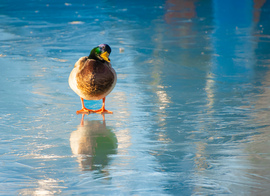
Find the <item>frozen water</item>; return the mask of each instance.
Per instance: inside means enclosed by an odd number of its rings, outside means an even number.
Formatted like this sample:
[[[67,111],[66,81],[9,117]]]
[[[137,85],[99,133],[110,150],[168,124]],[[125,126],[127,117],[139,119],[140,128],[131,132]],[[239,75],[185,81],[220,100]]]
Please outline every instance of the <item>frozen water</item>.
[[[224,194],[241,195],[268,195],[270,180],[270,41],[270,3],[262,1],[195,1],[175,0],[160,1],[73,1],[12,1],[0,1],[0,132],[0,195],[7,195],[220,195]],[[92,48],[102,43],[108,43],[112,47],[111,62],[118,75],[118,83],[106,100],[106,108],[113,111],[113,115],[105,115],[93,114],[85,116],[76,115],[76,110],[80,109],[80,98],[68,87],[68,76],[76,61],[82,56],[87,56]],[[101,106],[101,101],[86,101],[87,107],[98,110]]]

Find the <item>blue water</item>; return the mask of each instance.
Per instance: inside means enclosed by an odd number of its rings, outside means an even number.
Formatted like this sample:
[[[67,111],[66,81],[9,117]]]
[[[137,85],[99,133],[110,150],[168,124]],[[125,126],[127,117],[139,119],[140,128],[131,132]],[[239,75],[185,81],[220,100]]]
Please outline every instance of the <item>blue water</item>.
[[[25,1],[11,0],[0,2],[0,148],[0,195],[268,195],[270,180],[270,1],[195,0],[119,1],[114,0],[100,1],[45,1]],[[106,100],[106,108],[115,113],[111,115],[92,114],[84,116],[75,114],[81,106],[79,97],[69,88],[68,81],[69,74],[79,57],[88,55],[91,49],[102,43],[108,43],[112,47],[111,62],[118,75],[118,83]],[[86,101],[86,107],[93,109],[100,109],[102,101]]]

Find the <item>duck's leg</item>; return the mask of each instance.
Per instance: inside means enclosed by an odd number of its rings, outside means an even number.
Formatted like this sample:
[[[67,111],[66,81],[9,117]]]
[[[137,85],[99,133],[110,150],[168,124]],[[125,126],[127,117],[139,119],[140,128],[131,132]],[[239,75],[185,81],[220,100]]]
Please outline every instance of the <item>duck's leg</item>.
[[[82,98],[81,97],[82,109],[77,111],[76,114],[88,114],[92,112],[96,112],[94,110],[88,109],[85,107],[84,103],[84,99]]]
[[[113,112],[105,109],[105,96],[103,99],[103,103],[101,109],[97,110],[95,110],[92,112],[99,113],[103,114],[104,113],[113,114]]]

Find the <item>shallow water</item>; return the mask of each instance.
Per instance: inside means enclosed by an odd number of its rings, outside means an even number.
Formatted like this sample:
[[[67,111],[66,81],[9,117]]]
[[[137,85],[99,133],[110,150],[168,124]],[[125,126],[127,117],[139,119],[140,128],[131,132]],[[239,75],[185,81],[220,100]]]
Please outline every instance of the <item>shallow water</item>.
[[[137,1],[131,2],[123,1],[26,1],[23,5],[20,1],[13,0],[0,3],[0,63],[1,67],[0,78],[0,195],[202,195],[267,195],[270,181],[270,99],[270,27],[269,22],[270,3],[262,1],[247,1],[240,3],[230,0],[222,2],[217,0],[209,1]],[[91,49],[101,43],[107,43],[112,47],[111,62],[118,75],[118,83],[106,100],[106,107],[115,114],[109,115],[92,114],[86,116],[76,115],[76,110],[80,109],[80,99],[69,87],[67,82],[69,74],[79,57],[88,55]],[[86,101],[87,107],[97,109],[101,107],[101,101]]]

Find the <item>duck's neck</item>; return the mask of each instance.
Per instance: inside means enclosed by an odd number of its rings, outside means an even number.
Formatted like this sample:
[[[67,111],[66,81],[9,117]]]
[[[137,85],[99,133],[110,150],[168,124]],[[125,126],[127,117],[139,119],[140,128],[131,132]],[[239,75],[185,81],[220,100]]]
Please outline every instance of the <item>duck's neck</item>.
[[[89,56],[88,55],[88,59],[100,60],[96,57],[95,51],[92,50]]]
[[[88,55],[88,59],[92,59],[103,63],[106,61],[104,60],[102,60],[97,57],[95,53],[96,52],[92,50],[89,56]]]

